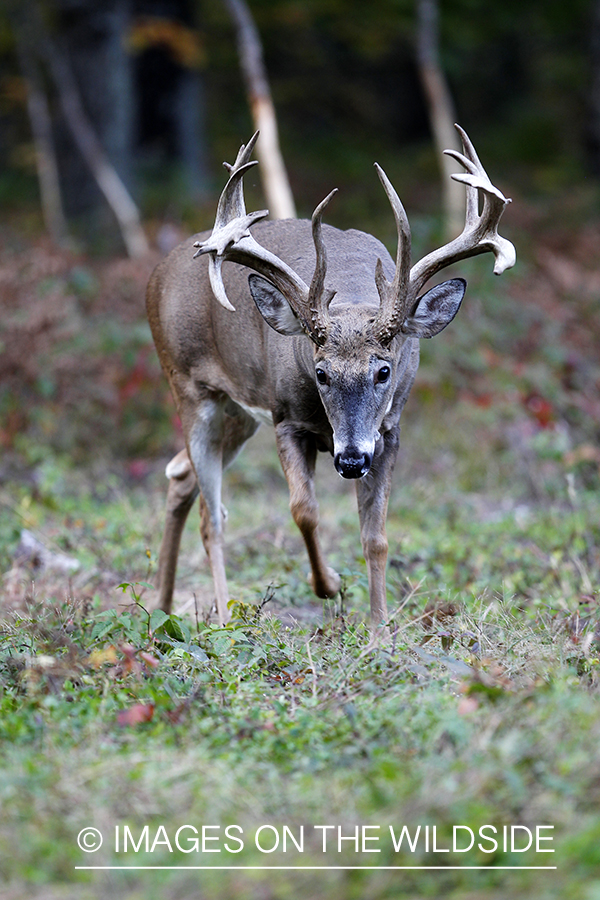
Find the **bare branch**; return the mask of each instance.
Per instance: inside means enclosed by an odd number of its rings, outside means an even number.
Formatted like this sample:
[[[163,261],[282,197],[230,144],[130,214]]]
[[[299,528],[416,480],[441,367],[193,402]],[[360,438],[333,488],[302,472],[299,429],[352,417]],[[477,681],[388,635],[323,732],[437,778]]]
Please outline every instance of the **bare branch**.
[[[295,218],[296,214],[293,197],[279,145],[276,116],[263,59],[260,37],[249,8],[245,0],[226,0],[227,7],[236,28],[241,68],[245,81],[255,128],[260,134],[257,147],[257,153],[261,166],[261,174],[265,194],[271,215],[273,219]]]
[[[37,170],[42,210],[45,226],[53,242],[59,245],[63,244],[68,234],[67,224],[62,202],[57,163],[53,139],[50,112],[36,60],[35,38],[31,33],[31,27],[17,6],[13,5],[14,16],[12,16],[19,64],[27,87],[27,107],[35,148]]]
[[[57,89],[66,120],[77,146],[88,165],[99,187],[117,219],[128,254],[132,258],[141,257],[149,253],[149,246],[141,224],[139,212],[124,184],[108,158],[83,107],[77,86],[66,58],[50,38],[46,35],[45,50],[51,73]]]
[[[439,59],[439,0],[417,0],[417,61],[419,74],[427,103],[431,128],[440,163],[442,178],[443,200],[446,238],[451,239],[460,232],[464,210],[464,194],[451,179],[454,171],[448,158],[442,155],[446,147],[459,150],[459,146],[453,126],[455,119],[453,100]]]

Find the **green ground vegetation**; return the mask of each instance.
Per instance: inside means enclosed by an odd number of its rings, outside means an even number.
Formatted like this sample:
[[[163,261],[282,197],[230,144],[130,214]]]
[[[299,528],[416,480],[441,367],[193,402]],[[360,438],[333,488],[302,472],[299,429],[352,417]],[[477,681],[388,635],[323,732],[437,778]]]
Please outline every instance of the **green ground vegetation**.
[[[553,210],[522,207],[511,236],[520,250],[519,268],[493,284],[487,259],[469,262],[466,307],[445,334],[425,346],[419,378],[407,409],[389,519],[389,624],[372,636],[367,627],[368,599],[352,487],[338,479],[327,457],[317,467],[324,545],[344,580],[337,600],[318,604],[308,588],[305,555],[287,509],[287,494],[270,435],[263,429],[230,470],[225,487],[233,622],[221,629],[210,615],[210,577],[200,546],[195,513],[184,537],[174,616],[153,612],[153,588],[165,490],[164,463],[180,444],[140,308],[146,272],[132,264],[52,251],[13,235],[1,257],[8,306],[2,324],[3,355],[0,549],[2,605],[0,631],[0,880],[7,898],[287,898],[440,897],[458,900],[535,897],[592,900],[600,895],[600,731],[599,682],[600,486],[597,264],[600,260],[600,229],[572,211],[558,228]],[[78,865],[212,865],[210,870],[89,872]],[[100,829],[105,841],[98,853],[84,853],[76,842],[82,828]],[[197,853],[184,826],[206,831],[220,853]],[[498,848],[478,837],[469,851],[463,842],[486,825],[497,828]],[[217,866],[305,866],[305,871],[218,870]],[[520,851],[538,825],[553,841]],[[225,848],[225,827],[244,839],[239,854]],[[517,844],[504,850],[501,836],[517,825]],[[45,553],[27,551],[26,531],[40,542]],[[416,843],[394,848],[404,825]],[[332,825],[325,854],[318,825]],[[320,866],[368,866],[372,869],[310,869]],[[453,853],[453,826],[465,826]],[[428,865],[438,870],[384,868]],[[545,865],[548,870],[500,868]]]

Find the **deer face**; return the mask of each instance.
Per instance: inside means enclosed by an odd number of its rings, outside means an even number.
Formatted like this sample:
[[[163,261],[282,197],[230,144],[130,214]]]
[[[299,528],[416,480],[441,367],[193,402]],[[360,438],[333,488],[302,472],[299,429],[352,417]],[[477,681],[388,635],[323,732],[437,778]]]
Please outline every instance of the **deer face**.
[[[392,404],[398,381],[399,342],[406,340],[405,336],[428,338],[437,334],[451,321],[460,306],[467,285],[463,279],[454,279],[436,286],[419,298],[411,314],[405,319],[402,329],[403,335],[396,334],[394,341],[381,341],[375,328],[372,307],[352,303],[340,304],[328,311],[326,336],[322,342],[316,344],[314,355],[314,375],[322,402],[333,431],[335,468],[343,478],[363,478],[370,470],[383,421]],[[308,335],[283,294],[269,282],[257,275],[249,275],[250,291],[265,321],[275,330],[284,335]]]
[[[314,365],[315,379],[323,405],[333,431],[335,468],[343,478],[363,478],[370,470],[383,421],[392,404],[398,380],[398,341],[405,341],[405,337],[397,334],[394,342],[380,340],[374,327],[373,308],[346,302],[328,312],[326,338],[315,346]],[[459,308],[466,286],[463,279],[455,279],[434,287],[419,299],[412,313],[404,322],[404,335],[422,338],[434,336],[450,322]],[[285,335],[308,335],[283,294],[266,279],[254,274],[249,276],[249,286],[256,304],[266,322],[276,331]]]
[[[379,343],[373,336],[373,311],[369,308],[350,305],[340,307],[332,313],[325,342],[315,347],[314,358],[314,376],[322,402],[333,432],[335,468],[345,478],[360,478],[367,474],[371,465],[384,416],[391,406],[396,382],[396,359],[394,353]],[[259,310],[269,325],[282,335],[304,335],[306,342],[310,340],[283,295],[271,284],[259,276],[251,275],[249,281],[251,292]]]
[[[315,377],[321,399],[333,431],[334,445],[334,465],[342,478],[362,478],[370,469],[383,420],[392,403],[396,381],[396,359],[393,353],[376,342],[369,333],[373,317],[359,316],[356,309],[333,317],[327,341],[316,351],[314,359]]]

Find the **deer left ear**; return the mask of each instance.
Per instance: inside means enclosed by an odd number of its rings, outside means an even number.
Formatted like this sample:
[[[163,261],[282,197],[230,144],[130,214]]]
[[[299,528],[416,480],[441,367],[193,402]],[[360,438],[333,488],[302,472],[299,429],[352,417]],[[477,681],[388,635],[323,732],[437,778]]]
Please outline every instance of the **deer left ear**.
[[[284,296],[274,285],[259,275],[251,274],[248,279],[250,291],[258,309],[265,320],[275,331],[285,335],[295,335],[304,333],[301,323]]]
[[[442,283],[435,286],[418,299],[416,306],[412,314],[405,321],[401,330],[403,334],[419,338],[430,338],[438,334],[452,321],[459,309],[466,290],[467,283],[463,278],[457,278]]]

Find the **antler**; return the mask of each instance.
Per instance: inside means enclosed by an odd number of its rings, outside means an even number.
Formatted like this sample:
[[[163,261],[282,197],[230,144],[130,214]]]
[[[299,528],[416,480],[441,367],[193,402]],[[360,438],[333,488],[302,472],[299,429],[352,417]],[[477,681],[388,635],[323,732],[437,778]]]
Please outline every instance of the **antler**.
[[[376,284],[380,297],[380,307],[374,322],[374,330],[377,338],[383,345],[388,344],[399,331],[406,317],[407,311],[407,297],[409,286],[411,255],[411,231],[407,215],[397,194],[382,168],[376,163],[375,165],[381,182],[388,197],[394,213],[398,235],[397,259],[394,280],[390,283],[384,275],[381,259],[377,261],[375,276]]]
[[[426,282],[440,270],[462,259],[490,251],[495,255],[494,273],[498,275],[515,264],[516,252],[513,244],[498,234],[499,221],[506,205],[512,201],[493,185],[484,169],[468,136],[459,125],[454,125],[462,138],[463,154],[453,150],[443,151],[458,161],[467,170],[466,174],[456,174],[451,177],[465,184],[467,196],[465,226],[460,236],[427,255],[410,268],[410,230],[404,208],[382,169],[377,165],[378,173],[394,211],[398,233],[398,250],[395,279],[391,285],[385,278],[380,260],[377,266],[375,278],[382,303],[374,324],[377,336],[382,343],[388,343],[401,330],[407,316],[412,312],[419,293]],[[480,193],[482,198],[482,212],[478,212]]]
[[[251,226],[268,215],[267,209],[247,215],[243,195],[243,176],[256,162],[248,161],[258,136],[258,131],[246,145],[241,146],[234,164],[224,164],[231,175],[219,199],[213,231],[207,240],[193,243],[197,250],[193,258],[209,253],[209,278],[215,297],[227,309],[235,311],[227,296],[222,277],[222,261],[229,260],[252,269],[275,285],[286,298],[307,333],[317,345],[322,345],[326,339],[330,323],[328,308],[334,293],[324,289],[327,261],[321,230],[322,216],[324,210],[336,191],[332,191],[316,208],[312,218],[312,230],[317,258],[315,270],[310,287],[285,262],[262,246],[252,236],[249,230]]]

